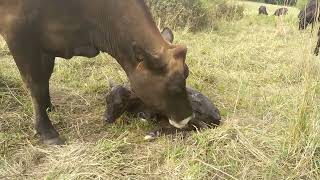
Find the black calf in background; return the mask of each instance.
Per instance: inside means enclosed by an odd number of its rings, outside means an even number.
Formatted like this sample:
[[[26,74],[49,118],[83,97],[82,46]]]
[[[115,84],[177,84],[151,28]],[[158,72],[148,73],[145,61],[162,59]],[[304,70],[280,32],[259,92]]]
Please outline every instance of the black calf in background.
[[[264,15],[268,15],[266,6],[260,6],[258,10],[259,11],[259,15],[262,15],[260,14]]]

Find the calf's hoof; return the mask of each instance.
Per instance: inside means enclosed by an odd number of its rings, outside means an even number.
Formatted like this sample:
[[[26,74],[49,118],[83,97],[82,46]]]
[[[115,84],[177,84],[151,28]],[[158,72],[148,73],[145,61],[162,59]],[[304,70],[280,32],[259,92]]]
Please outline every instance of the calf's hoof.
[[[47,109],[48,112],[53,112],[57,109],[56,108],[55,106],[51,104]]]
[[[146,141],[152,141],[158,138],[161,134],[161,130],[158,130],[150,132],[144,137],[145,142]]]
[[[46,107],[46,111],[49,112],[53,112],[57,109],[56,108],[50,101],[49,103],[47,103]]]
[[[46,139],[42,139],[41,142],[46,145],[65,145],[65,140],[60,138],[59,135],[58,137]]]
[[[111,119],[107,118],[104,117],[103,119],[103,123],[104,125],[108,125],[113,124],[116,120]]]

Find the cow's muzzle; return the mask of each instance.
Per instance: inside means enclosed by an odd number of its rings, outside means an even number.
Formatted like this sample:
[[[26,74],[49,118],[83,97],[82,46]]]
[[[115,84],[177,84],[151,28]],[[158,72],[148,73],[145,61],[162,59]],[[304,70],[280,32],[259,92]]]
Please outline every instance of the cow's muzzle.
[[[169,118],[169,123],[173,126],[179,129],[183,129],[183,128],[187,127],[187,126],[189,122],[190,121],[195,118],[195,114],[193,113],[192,115],[188,117],[183,120],[178,122],[174,120],[171,118]]]

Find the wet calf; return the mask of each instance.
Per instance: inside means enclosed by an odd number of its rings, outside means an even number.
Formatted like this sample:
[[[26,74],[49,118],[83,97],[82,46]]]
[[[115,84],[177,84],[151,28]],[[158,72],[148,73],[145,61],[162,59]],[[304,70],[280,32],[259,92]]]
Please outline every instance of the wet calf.
[[[198,129],[202,129],[219,125],[221,119],[219,111],[206,96],[195,90],[190,88],[187,88],[188,97],[192,107],[195,117],[188,123],[188,127],[183,129],[179,130],[175,128],[169,124],[170,119],[160,112],[153,109],[147,106],[138,98],[134,94],[128,87],[119,85],[112,87],[111,92],[108,94],[106,99],[107,103],[107,109],[104,117],[107,124],[115,122],[122,114],[126,112],[130,115],[136,117],[146,120],[152,120],[159,124],[160,128],[154,131],[149,133],[146,137],[147,139],[151,139],[161,134],[169,134],[174,133],[178,131],[190,131]]]
[[[107,96],[106,98],[107,108],[105,112],[104,119],[107,124],[110,124],[116,121],[122,114],[126,112],[134,117],[139,117],[139,118],[147,120],[148,119],[152,119],[161,114],[151,108],[147,107],[129,88],[121,85],[117,85],[112,87],[110,92]]]

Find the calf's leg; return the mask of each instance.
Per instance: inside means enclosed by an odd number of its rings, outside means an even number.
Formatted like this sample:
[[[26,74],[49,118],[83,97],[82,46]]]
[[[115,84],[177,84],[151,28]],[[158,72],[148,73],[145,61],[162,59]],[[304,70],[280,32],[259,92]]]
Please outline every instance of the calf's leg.
[[[157,118],[156,122],[158,127],[150,132],[148,132],[144,139],[148,141],[153,140],[161,136],[162,135],[174,135],[177,133],[179,133],[184,137],[191,131],[195,129],[192,127],[190,127],[182,129],[178,129],[172,126],[169,122],[167,118],[161,117],[159,118]]]

